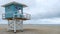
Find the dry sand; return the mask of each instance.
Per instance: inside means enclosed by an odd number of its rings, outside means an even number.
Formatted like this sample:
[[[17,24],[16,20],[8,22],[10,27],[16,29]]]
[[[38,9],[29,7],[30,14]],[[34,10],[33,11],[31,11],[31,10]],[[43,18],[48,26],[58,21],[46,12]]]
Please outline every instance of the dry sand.
[[[7,25],[0,25],[0,34],[60,34],[60,26],[48,26],[36,25],[24,25],[24,31],[23,32],[17,31],[17,33],[12,32],[14,31],[10,31],[8,32],[6,28],[7,28]]]

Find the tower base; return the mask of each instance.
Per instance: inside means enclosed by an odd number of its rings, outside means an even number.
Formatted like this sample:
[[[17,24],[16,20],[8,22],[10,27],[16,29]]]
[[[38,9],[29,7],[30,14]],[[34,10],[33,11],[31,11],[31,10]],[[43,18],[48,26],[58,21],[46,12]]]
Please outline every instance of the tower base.
[[[23,32],[23,20],[18,20],[14,19],[16,20],[8,20],[8,31],[11,30],[13,30],[15,33],[17,30],[21,30],[19,31]]]

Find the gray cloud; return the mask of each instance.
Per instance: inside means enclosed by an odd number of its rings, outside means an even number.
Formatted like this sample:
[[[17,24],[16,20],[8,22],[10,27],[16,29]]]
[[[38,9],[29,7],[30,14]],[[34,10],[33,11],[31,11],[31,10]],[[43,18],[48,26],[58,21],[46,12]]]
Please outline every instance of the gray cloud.
[[[36,19],[49,18],[56,18],[60,17],[60,3],[59,5],[60,1],[58,0],[52,0],[54,1],[50,0],[45,0],[45,2],[42,1],[38,2],[36,3],[38,3],[36,8],[35,6],[36,9],[34,9],[35,12],[33,13],[37,12],[35,13],[37,14],[33,15],[32,19]]]

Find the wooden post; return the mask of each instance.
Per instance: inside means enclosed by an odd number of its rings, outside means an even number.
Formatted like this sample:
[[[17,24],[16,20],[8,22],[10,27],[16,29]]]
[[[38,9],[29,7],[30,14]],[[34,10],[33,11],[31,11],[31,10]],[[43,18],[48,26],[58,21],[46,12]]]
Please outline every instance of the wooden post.
[[[23,31],[23,20],[20,20],[20,23],[21,27],[20,25],[21,31],[22,33]]]
[[[16,18],[14,21],[14,31],[16,34]]]
[[[8,19],[8,26],[7,31],[11,30],[10,29],[10,24]]]

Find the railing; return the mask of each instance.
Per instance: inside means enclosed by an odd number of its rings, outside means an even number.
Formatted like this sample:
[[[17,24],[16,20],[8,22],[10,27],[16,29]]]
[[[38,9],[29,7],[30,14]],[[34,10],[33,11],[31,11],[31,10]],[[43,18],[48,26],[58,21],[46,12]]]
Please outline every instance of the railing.
[[[26,13],[24,14],[13,14],[13,18],[20,18],[25,19],[23,18],[27,19],[31,19],[31,15]],[[6,18],[5,15],[7,14],[2,14],[2,18],[5,19]]]
[[[5,14],[2,14],[2,19],[5,19]]]
[[[23,14],[24,18],[31,19],[31,15],[29,14]]]

